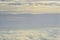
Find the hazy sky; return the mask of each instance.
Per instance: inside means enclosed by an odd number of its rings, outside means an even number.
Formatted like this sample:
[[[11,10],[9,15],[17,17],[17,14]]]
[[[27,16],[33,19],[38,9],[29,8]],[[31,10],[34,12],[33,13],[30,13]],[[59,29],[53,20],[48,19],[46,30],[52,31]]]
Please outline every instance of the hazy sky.
[[[6,28],[7,27],[7,28],[20,28],[21,29],[21,28],[23,29],[23,28],[35,28],[36,27],[36,28],[40,28],[40,27],[53,27],[54,26],[54,27],[57,27],[60,26],[60,11],[59,11],[60,10],[60,6],[52,6],[53,7],[49,6],[49,7],[46,7],[46,6],[38,6],[38,7],[35,7],[35,6],[27,6],[25,5],[25,6],[19,6],[19,7],[11,6],[10,7],[6,5],[5,6],[0,6],[0,11],[2,10],[4,10],[4,11],[14,11],[15,10],[15,11],[19,11],[20,13],[16,13],[14,14],[14,13],[9,13],[9,14],[6,12],[6,15],[5,12],[2,11],[3,13],[0,12],[0,28]],[[40,0],[29,0],[29,1],[40,1]],[[28,12],[27,14],[21,14],[22,11],[23,13]],[[21,0],[21,1],[25,1],[25,0]],[[44,13],[42,14],[42,13]],[[27,0],[26,1],[27,1]],[[59,13],[59,14],[58,14]]]
[[[33,1],[60,1],[60,0],[30,0]]]
[[[34,1],[60,1],[60,0],[31,0]]]
[[[60,0],[0,0],[1,1],[24,1],[22,2],[27,1],[29,2],[34,1],[60,1]]]
[[[5,14],[0,14],[0,29],[2,26],[2,28],[6,27],[11,28],[28,28],[32,27],[33,28],[38,27],[36,28],[43,27],[50,27],[55,26],[53,27],[57,26],[56,27],[60,26],[60,13],[59,15],[57,14],[9,14],[11,15]]]

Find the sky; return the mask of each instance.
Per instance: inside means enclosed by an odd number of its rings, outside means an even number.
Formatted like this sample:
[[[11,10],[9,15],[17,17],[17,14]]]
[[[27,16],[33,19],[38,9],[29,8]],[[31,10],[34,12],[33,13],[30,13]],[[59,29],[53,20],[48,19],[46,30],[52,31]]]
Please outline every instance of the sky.
[[[20,1],[60,1],[60,0],[20,0]],[[13,1],[13,0],[0,0],[0,1]],[[14,0],[15,1],[15,0]]]
[[[0,14],[0,28],[17,28],[24,29],[28,28],[26,29],[31,28],[37,28],[44,27],[42,28],[47,27],[60,27],[60,14]]]
[[[15,28],[24,29],[33,28],[37,28],[44,27],[42,28],[47,27],[60,27],[60,6],[37,6],[31,5],[33,6],[28,5],[30,6],[25,5],[19,6],[15,6],[11,5],[13,6],[9,5],[5,5],[7,4],[1,5],[0,3],[0,28]],[[24,1],[26,0],[21,0]],[[37,0],[32,0],[35,1]],[[22,13],[23,13],[23,14],[22,15]]]

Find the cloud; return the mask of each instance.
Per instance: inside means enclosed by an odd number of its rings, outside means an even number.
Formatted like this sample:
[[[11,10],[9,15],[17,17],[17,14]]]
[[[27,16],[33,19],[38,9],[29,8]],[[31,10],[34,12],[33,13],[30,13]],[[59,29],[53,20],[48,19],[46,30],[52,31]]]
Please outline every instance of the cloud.
[[[60,6],[47,6],[43,5],[37,6],[35,4],[31,5],[26,4],[20,5],[7,5],[5,3],[3,7],[1,4],[0,9],[0,11],[5,11],[9,12],[13,14],[20,14],[25,13],[23,14],[27,13],[30,14],[28,13],[35,14],[50,14],[48,13],[52,14],[50,13],[55,14],[59,13],[60,15],[60,11],[58,10],[60,10]],[[8,4],[8,3],[7,2],[7,4]]]

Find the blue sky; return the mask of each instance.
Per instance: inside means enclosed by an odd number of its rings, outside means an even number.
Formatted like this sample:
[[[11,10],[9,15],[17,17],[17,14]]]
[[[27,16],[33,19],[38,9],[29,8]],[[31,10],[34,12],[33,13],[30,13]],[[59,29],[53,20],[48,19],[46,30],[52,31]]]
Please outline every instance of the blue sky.
[[[54,27],[52,26],[56,27],[60,26],[60,14],[0,14],[0,28],[23,28],[21,29],[26,28],[34,28],[37,27],[35,28],[46,27]]]

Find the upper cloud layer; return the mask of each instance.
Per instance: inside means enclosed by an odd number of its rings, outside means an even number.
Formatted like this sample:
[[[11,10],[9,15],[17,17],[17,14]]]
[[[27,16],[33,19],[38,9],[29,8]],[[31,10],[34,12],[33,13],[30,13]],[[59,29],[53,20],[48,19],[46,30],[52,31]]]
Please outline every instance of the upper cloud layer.
[[[36,2],[32,2],[32,5],[30,2],[30,5],[28,1],[27,4],[25,1],[21,3],[12,3],[14,2],[10,3],[6,3],[8,2],[2,3],[1,1],[0,6],[0,11],[4,12],[5,11],[13,14],[17,14],[20,13],[18,14],[25,13],[38,14],[42,14],[51,13],[49,14],[54,13],[56,13],[54,14],[59,13],[60,15],[60,10],[59,12],[60,8],[60,2],[52,1],[48,2],[50,1],[44,1]],[[37,4],[38,3],[40,4]]]

